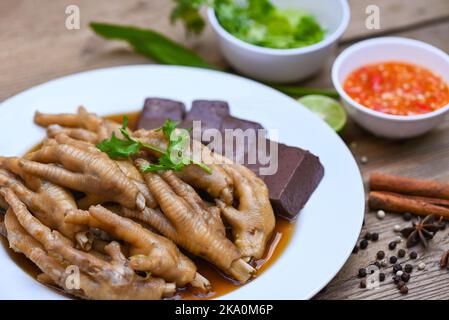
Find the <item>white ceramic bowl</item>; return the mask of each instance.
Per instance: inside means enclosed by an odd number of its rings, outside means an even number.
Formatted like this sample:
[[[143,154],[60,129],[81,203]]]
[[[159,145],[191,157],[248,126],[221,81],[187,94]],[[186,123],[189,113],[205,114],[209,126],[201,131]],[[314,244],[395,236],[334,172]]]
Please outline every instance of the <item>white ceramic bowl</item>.
[[[388,61],[397,61],[406,62],[422,66],[441,76],[449,84],[449,56],[440,49],[420,41],[397,37],[382,37],[363,41],[349,47],[338,56],[334,63],[332,71],[332,80],[343,101],[345,107],[350,117],[367,130],[378,136],[395,139],[409,138],[424,134],[439,124],[445,119],[445,115],[449,110],[449,104],[435,111],[421,115],[405,116],[399,116],[386,114],[367,108],[353,100],[343,89],[343,84],[348,75],[357,68],[367,64]]]
[[[253,45],[240,40],[225,30],[219,23],[213,9],[208,9],[208,18],[218,37],[222,53],[231,65],[242,74],[262,81],[283,83],[297,81],[308,77],[320,70],[325,63],[326,59],[330,58],[338,40],[345,30],[349,22],[350,10],[346,0],[272,0],[273,4],[281,8],[289,8],[305,10],[317,18],[322,27],[326,28],[326,37],[320,42],[303,48],[289,49],[273,49]]]

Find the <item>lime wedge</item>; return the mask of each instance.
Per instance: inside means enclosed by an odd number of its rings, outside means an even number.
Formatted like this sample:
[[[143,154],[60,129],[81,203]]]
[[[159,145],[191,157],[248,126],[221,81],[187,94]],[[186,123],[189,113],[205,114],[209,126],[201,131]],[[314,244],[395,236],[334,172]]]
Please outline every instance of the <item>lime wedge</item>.
[[[327,123],[331,127],[337,132],[343,129],[346,123],[347,116],[345,111],[339,102],[333,99],[326,96],[318,95],[307,95],[297,100],[310,110],[315,113]]]

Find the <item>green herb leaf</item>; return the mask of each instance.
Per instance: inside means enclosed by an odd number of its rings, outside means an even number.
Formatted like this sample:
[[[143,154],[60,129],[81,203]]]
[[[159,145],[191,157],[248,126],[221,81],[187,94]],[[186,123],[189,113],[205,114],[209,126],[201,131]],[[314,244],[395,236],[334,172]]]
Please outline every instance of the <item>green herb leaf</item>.
[[[143,168],[144,172],[148,171],[169,170],[179,171],[183,169],[186,165],[193,164],[197,165],[210,174],[212,171],[210,167],[203,163],[194,161],[191,157],[185,156],[185,150],[189,146],[190,138],[188,130],[182,129],[184,130],[175,131],[178,123],[172,120],[167,119],[162,127],[156,130],[161,130],[164,134],[167,140],[169,141],[166,152],[159,159],[158,164],[151,164]]]
[[[135,51],[155,60],[160,63],[174,65],[190,66],[204,68],[216,69],[205,61],[194,52],[173,41],[161,34],[151,30],[137,28],[135,27],[93,22],[89,26],[99,35],[108,39],[114,39],[127,41],[133,47]]]
[[[246,42],[260,46],[279,49],[298,48],[310,45],[321,41],[324,37],[324,31],[314,17],[303,11],[290,9],[286,10],[276,8],[269,0],[248,0],[243,2],[234,0],[223,3],[214,2],[214,7],[215,13],[221,26],[236,37]]]
[[[97,148],[103,152],[107,153],[109,157],[113,159],[124,158],[128,158],[132,155],[137,153],[140,151],[140,147],[139,143],[127,140],[121,140],[116,137],[115,133],[112,133],[111,139],[105,140],[97,144]]]
[[[189,33],[200,34],[204,30],[205,24],[204,18],[201,16],[200,11],[201,7],[206,4],[207,0],[175,0],[176,4],[175,8],[172,10],[170,18],[172,23],[174,23],[178,20],[182,20],[187,32]]]
[[[166,151],[156,146],[143,143],[138,140],[132,138],[127,129],[128,119],[125,115],[123,119],[120,131],[125,139],[119,139],[113,131],[111,138],[103,141],[97,144],[97,148],[103,152],[107,153],[109,157],[113,159],[128,158],[138,153],[143,149],[148,149],[157,152],[161,154],[158,164],[152,164],[144,168],[144,172],[148,171],[171,170],[178,171],[184,168],[186,165],[193,164],[197,165],[209,174],[213,171],[206,164],[197,162],[189,157],[185,156],[185,151],[189,143],[190,139],[187,129],[178,133],[175,132],[178,123],[172,120],[167,119],[162,127],[157,130],[162,130],[169,143]]]
[[[170,17],[172,24],[179,20],[181,20],[188,34],[193,33],[197,35],[203,32],[205,25],[205,21],[200,12],[202,7],[209,6],[214,8],[220,5],[232,3],[233,0],[173,0],[176,4],[171,13]]]
[[[97,143],[97,148],[101,151],[107,153],[110,158],[114,159],[125,158],[129,158],[133,155],[138,153],[141,149],[146,148],[161,153],[166,152],[157,147],[144,144],[139,141],[132,138],[131,137],[127,129],[128,119],[125,115],[123,118],[122,126],[120,129],[121,134],[124,136],[124,140],[118,138],[113,131],[111,138],[104,140],[98,144]]]
[[[179,123],[170,119],[166,119],[162,127],[156,130],[161,131],[162,131],[167,138],[169,138],[172,134],[176,128]]]

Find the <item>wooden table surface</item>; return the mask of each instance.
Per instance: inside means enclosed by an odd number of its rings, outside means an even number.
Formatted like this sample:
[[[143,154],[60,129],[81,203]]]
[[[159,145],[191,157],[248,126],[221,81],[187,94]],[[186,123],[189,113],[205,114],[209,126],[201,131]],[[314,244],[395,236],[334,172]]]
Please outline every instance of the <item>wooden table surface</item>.
[[[86,25],[91,21],[113,22],[153,28],[192,48],[210,62],[223,66],[227,64],[220,55],[214,35],[209,27],[201,37],[186,39],[181,25],[173,26],[168,22],[171,0],[48,0],[44,2],[37,0],[2,0],[0,7],[0,101],[30,87],[61,76],[81,71],[117,65],[151,63],[148,59],[135,54],[125,44],[98,39]],[[359,280],[356,276],[359,268],[367,266],[374,261],[376,252],[381,249],[390,254],[386,247],[389,242],[397,236],[392,229],[395,224],[408,225],[398,214],[388,214],[384,220],[378,220],[374,212],[367,212],[361,236],[366,232],[379,232],[380,240],[376,243],[372,242],[368,249],[351,256],[343,268],[325,289],[317,295],[315,299],[449,299],[449,271],[441,270],[437,264],[443,251],[449,249],[448,231],[439,232],[427,250],[417,247],[420,256],[418,260],[427,263],[426,271],[414,271],[409,284],[409,294],[402,297],[391,280],[391,270],[387,275],[387,280],[376,290],[363,290],[359,288]],[[449,0],[350,0],[351,12],[351,23],[341,42],[339,50],[359,40],[378,35],[392,35],[409,37],[427,42],[449,52]],[[449,120],[427,135],[412,140],[392,142],[374,137],[350,122],[342,134],[343,139],[350,145],[355,157],[359,162],[365,183],[370,172],[376,170],[415,177],[449,180]],[[65,27],[65,7],[72,4],[79,5],[81,16],[81,29],[68,31]],[[370,3],[380,7],[381,30],[368,30],[364,23],[366,18],[365,9]],[[329,61],[321,73],[308,81],[301,84],[305,86],[330,87],[330,66],[333,61]],[[367,157],[368,163],[360,164],[360,157]]]

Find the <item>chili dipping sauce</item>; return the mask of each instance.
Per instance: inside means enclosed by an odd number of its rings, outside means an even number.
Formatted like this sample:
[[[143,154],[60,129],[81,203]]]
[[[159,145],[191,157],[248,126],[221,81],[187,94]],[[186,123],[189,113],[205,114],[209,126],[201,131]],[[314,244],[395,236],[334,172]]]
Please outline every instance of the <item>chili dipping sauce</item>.
[[[344,84],[344,90],[355,101],[364,106],[373,110],[392,115],[418,115],[431,112],[449,104],[449,88],[447,83],[441,77],[429,70],[420,66],[401,62],[390,61],[392,62],[384,62],[362,66],[349,74]]]

